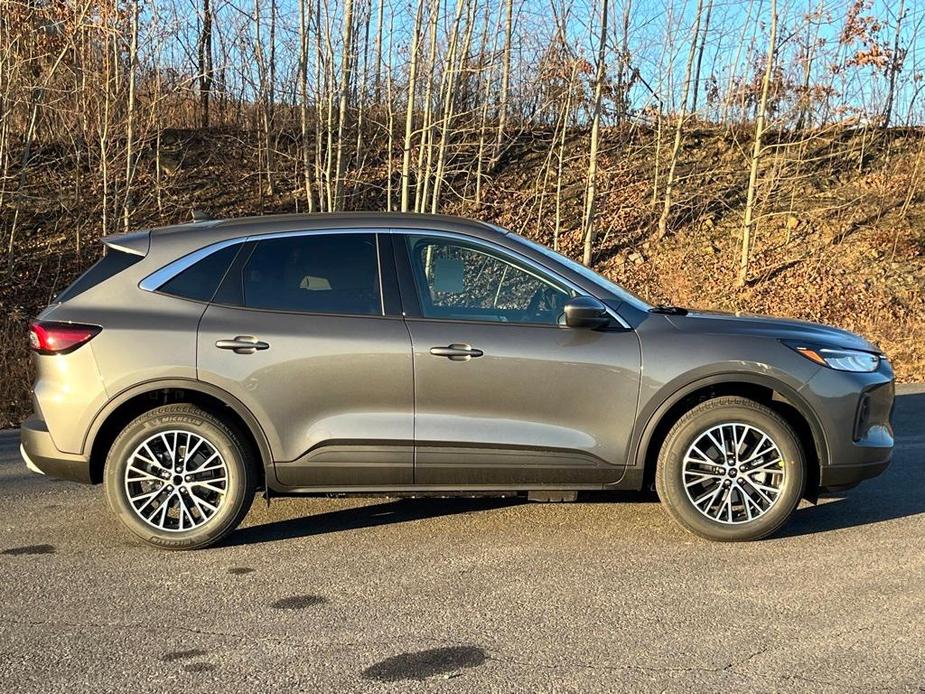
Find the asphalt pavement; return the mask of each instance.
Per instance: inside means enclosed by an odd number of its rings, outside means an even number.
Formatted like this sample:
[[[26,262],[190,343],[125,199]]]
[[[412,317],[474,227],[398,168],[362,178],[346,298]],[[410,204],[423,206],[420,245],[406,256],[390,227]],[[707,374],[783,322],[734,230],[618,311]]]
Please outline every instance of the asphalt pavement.
[[[256,502],[244,525],[221,547],[190,553],[168,553],[146,547],[122,531],[107,509],[101,488],[54,481],[29,473],[18,457],[18,432],[0,433],[0,692],[255,692],[275,690],[325,692],[698,691],[925,692],[925,386],[906,386],[899,390],[896,420],[898,443],[893,464],[883,476],[814,506],[804,503],[784,531],[768,541],[720,545],[696,539],[674,525],[650,495],[625,493],[582,497],[574,504],[537,504],[508,500],[288,499]]]

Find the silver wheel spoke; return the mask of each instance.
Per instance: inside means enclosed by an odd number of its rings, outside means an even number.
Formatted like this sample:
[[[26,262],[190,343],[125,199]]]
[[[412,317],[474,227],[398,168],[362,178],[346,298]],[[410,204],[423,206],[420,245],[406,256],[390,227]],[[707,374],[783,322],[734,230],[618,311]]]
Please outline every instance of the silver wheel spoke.
[[[774,470],[775,467],[781,464],[781,458],[777,457],[769,461],[763,462],[756,466],[749,468],[748,472],[749,474],[759,472],[773,472],[777,471],[782,472],[782,470]]]
[[[214,517],[221,507],[228,490],[228,466],[215,445],[199,434],[185,430],[170,430],[154,434],[139,445],[131,455],[125,469],[123,483],[127,501],[138,518],[148,525],[161,531],[182,533],[198,528]]]
[[[130,497],[130,501],[135,502],[143,501],[151,498],[155,496],[160,493],[163,489],[163,484],[162,486],[151,492],[140,494],[134,497]]]
[[[163,480],[160,476],[154,475],[137,467],[131,466],[127,473],[126,480],[130,482],[150,480],[151,481],[163,482]],[[128,475],[134,475],[134,477],[129,477]]]
[[[196,502],[204,505],[213,513],[218,510],[218,506],[214,506],[202,499],[195,495],[194,496]]]
[[[741,422],[725,422],[702,431],[690,444],[682,460],[682,481],[687,498],[701,514],[713,521],[728,525],[750,522],[762,517],[771,509],[780,496],[786,476],[779,447],[767,433],[752,425]]]
[[[188,483],[190,487],[203,487],[209,490],[220,494],[224,494],[226,490],[222,488],[211,485],[211,481],[199,482],[196,481]]]
[[[219,454],[216,452],[211,455],[197,467],[188,471],[191,473],[196,473],[203,472],[214,469],[220,469],[224,468],[224,460],[215,465],[209,466],[210,463],[217,458],[220,458]]]

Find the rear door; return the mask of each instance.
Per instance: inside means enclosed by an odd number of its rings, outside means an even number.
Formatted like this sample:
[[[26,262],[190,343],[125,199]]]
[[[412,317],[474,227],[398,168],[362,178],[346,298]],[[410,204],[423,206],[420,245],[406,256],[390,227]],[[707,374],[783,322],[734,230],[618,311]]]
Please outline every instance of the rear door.
[[[308,232],[256,237],[239,254],[201,320],[198,343],[198,376],[239,398],[259,420],[270,442],[278,481],[286,487],[340,487],[409,484],[413,481],[413,415],[412,362],[409,334],[401,318],[388,234],[341,230],[334,232]],[[390,262],[379,263],[383,252]]]
[[[635,332],[616,323],[608,330],[571,329],[559,324],[564,303],[576,293],[576,289],[511,251],[480,240],[451,235],[395,232],[393,238],[399,263],[402,294],[414,351],[416,483],[424,485],[478,485],[487,487],[561,485],[595,486],[618,481],[623,475],[639,390],[640,350]]]

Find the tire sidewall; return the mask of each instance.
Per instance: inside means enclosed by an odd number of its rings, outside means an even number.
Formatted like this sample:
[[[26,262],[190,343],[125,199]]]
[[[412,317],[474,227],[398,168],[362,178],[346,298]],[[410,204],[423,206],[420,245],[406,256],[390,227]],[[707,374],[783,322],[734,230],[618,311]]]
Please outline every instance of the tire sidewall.
[[[211,544],[217,541],[233,528],[240,519],[243,504],[248,500],[249,477],[241,448],[229,430],[208,418],[189,412],[167,412],[154,410],[135,419],[122,431],[113,444],[107,457],[105,477],[106,496],[112,509],[127,528],[146,542],[160,547],[174,549],[190,549]],[[217,513],[201,527],[186,531],[176,532],[160,531],[141,520],[131,506],[126,493],[124,479],[130,456],[141,443],[154,435],[173,430],[188,431],[204,438],[219,452],[226,464],[228,476],[225,498]]]
[[[672,513],[679,522],[694,533],[710,539],[730,541],[760,539],[775,531],[789,518],[802,497],[805,475],[805,458],[801,445],[789,425],[774,412],[756,403],[745,401],[741,404],[707,401],[681,419],[669,433],[659,457],[659,493],[668,504]],[[781,452],[785,474],[781,493],[772,509],[754,521],[729,526],[709,519],[698,510],[686,493],[683,480],[683,460],[690,446],[710,428],[725,423],[740,423],[754,426],[770,436]]]

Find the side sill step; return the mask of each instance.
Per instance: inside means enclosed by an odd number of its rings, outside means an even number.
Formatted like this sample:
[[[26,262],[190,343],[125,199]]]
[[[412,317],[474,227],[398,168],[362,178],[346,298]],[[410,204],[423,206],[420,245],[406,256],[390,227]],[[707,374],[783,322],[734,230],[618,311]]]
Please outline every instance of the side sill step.
[[[528,501],[547,503],[555,503],[576,502],[578,492],[574,490],[535,490],[533,491],[528,491],[527,496]]]

